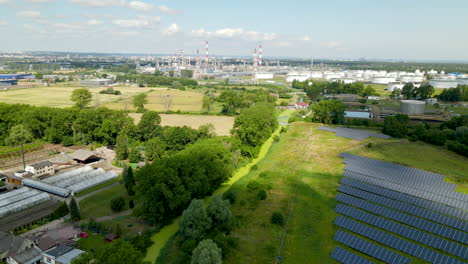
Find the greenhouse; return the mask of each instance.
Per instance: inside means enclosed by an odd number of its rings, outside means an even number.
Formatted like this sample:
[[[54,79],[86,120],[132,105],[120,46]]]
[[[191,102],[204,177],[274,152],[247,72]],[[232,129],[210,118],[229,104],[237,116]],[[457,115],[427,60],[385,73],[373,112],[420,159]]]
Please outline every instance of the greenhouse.
[[[43,193],[33,190],[28,189],[30,188],[22,188],[17,190],[16,190],[0,196],[2,204],[0,207],[0,217],[6,216],[6,215],[18,212],[23,210],[48,201],[52,198],[47,193]],[[3,197],[8,194],[11,195],[7,198]]]

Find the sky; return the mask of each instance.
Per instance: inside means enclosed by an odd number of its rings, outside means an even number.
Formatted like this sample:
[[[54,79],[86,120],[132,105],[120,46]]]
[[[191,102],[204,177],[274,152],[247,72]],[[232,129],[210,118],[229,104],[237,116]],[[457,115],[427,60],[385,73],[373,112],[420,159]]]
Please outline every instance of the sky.
[[[294,0],[290,1],[268,0],[195,0],[0,0],[0,51],[45,51],[171,54],[183,49],[185,54],[195,54],[197,49],[204,54],[204,41],[209,41],[209,54],[231,56],[251,56],[254,48],[262,44],[264,57],[358,58],[408,60],[449,60],[468,61],[468,0]]]

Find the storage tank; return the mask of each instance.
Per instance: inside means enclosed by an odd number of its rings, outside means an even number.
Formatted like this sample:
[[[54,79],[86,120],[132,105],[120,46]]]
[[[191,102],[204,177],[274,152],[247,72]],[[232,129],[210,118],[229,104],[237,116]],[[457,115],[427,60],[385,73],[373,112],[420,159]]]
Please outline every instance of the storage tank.
[[[400,106],[400,111],[405,114],[412,115],[423,115],[425,112],[425,107],[426,103],[424,101],[410,100],[402,100]]]
[[[440,88],[444,89],[455,88],[457,87],[459,83],[458,81],[450,80],[431,80],[430,83],[434,88]]]

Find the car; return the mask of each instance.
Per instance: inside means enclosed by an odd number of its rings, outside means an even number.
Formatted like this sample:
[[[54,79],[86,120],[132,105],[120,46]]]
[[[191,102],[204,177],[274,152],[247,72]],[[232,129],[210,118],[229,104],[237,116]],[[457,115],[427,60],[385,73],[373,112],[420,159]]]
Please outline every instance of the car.
[[[80,232],[79,235],[81,238],[86,238],[90,236],[85,232]]]

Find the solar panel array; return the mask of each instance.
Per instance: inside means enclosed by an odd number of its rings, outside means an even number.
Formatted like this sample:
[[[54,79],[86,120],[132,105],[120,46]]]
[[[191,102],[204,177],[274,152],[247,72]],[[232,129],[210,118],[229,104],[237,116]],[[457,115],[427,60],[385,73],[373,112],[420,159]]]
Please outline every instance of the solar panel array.
[[[399,251],[431,263],[468,263],[468,257],[468,195],[455,192],[456,185],[444,181],[445,176],[438,174],[345,153],[341,153],[346,165],[336,199],[339,203],[336,208],[336,212],[347,217],[339,216],[334,223],[340,227],[374,241],[376,244],[340,230],[335,236],[335,240],[369,256],[387,263],[403,263],[396,260],[383,259],[382,252],[376,256],[374,248],[384,246],[393,249],[392,253]],[[336,252],[341,252],[339,256],[346,256],[354,253],[336,248]],[[338,253],[334,253],[331,257],[335,259]],[[357,261],[353,263],[362,263]]]
[[[94,169],[88,165],[80,168],[67,172],[39,181],[28,180],[23,184],[35,188],[61,196],[66,197],[73,193],[77,193],[103,183],[119,177],[115,172],[105,172],[102,168]]]
[[[384,134],[378,133],[357,129],[346,128],[340,127],[332,128],[321,126],[318,127],[319,130],[331,132],[336,133],[336,136],[346,138],[352,139],[361,140],[365,139],[369,137],[373,137],[385,139],[389,139],[391,137],[389,136]]]
[[[394,252],[355,236],[343,231],[338,231],[335,235],[334,240],[342,243],[350,247],[366,254],[387,263],[404,264],[412,261],[408,258]]]
[[[48,194],[29,189],[25,187],[0,195],[0,217],[2,217],[26,209],[50,200],[52,198]]]
[[[341,263],[346,264],[358,264],[356,263],[363,264],[374,264],[374,262],[370,261],[355,254],[340,247],[336,247],[331,254],[330,257],[335,260]]]

